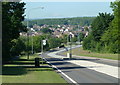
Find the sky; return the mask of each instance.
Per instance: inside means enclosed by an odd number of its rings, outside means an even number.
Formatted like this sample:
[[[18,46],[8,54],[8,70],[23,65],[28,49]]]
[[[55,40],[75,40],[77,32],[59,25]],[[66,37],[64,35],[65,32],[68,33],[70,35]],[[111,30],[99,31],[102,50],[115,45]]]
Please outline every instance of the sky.
[[[64,0],[64,2],[54,2],[53,0],[51,2],[46,0],[46,2],[41,1],[40,3],[40,0],[39,1],[39,2],[36,0],[34,0],[34,2],[31,0],[29,0],[29,2],[26,0],[22,0],[26,3],[25,8],[26,8],[24,16],[25,14],[26,16],[26,18],[33,19],[49,18],[61,18],[76,17],[94,16],[96,16],[99,14],[97,13],[102,13],[103,11],[103,13],[107,12],[108,13],[112,13],[112,9],[110,7],[110,3],[109,1],[103,2],[102,2],[98,0],[98,3],[97,0],[95,1],[97,2],[93,2],[94,0],[90,2],[91,1],[87,2],[88,1],[84,2],[80,1],[78,2],[76,1],[72,2],[72,0],[70,2],[70,0],[65,2],[66,1]],[[44,7],[43,9],[41,8]]]

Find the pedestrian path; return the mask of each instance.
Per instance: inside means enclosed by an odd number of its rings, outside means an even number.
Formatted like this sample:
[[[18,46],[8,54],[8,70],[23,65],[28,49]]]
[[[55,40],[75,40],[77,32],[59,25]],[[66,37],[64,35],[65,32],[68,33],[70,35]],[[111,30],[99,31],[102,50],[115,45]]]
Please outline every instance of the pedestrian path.
[[[89,69],[94,70],[98,72],[106,74],[114,77],[118,78],[118,69],[120,68],[113,66],[107,65],[98,63],[90,62],[92,61],[78,60],[68,60],[70,61],[66,61],[80,66],[81,66],[85,67]]]

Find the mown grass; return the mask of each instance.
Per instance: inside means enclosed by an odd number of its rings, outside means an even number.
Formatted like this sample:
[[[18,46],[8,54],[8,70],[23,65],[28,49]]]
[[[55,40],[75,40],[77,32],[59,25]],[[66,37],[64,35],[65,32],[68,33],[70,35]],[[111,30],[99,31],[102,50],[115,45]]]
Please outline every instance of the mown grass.
[[[82,47],[78,48],[72,49],[72,54],[74,55],[83,56],[94,57],[107,59],[118,60],[120,60],[120,58],[117,57],[119,57],[118,54],[114,54],[106,53],[101,53],[91,52],[88,50],[83,50],[83,48]],[[70,51],[62,53],[64,55],[65,55]]]
[[[19,57],[21,58],[15,61],[11,62],[8,62],[10,63],[4,65],[2,69],[2,83],[67,83],[62,77],[53,70],[53,68],[49,67],[49,65],[44,62],[43,61],[43,65],[41,60],[40,62],[40,67],[36,68],[34,65],[34,58],[39,56],[35,55],[34,55],[29,57],[31,58],[28,60],[26,60],[26,56]]]

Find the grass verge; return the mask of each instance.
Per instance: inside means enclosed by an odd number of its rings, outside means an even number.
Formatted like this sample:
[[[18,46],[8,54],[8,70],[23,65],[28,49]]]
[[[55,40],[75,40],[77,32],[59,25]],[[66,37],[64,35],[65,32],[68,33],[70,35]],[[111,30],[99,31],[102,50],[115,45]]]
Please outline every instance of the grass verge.
[[[34,63],[34,58],[39,56],[36,55],[30,56],[30,59],[28,60],[26,60],[26,56],[19,57],[21,58],[12,62],[10,62],[4,65],[2,69],[2,83],[67,83],[62,77],[53,70],[53,68],[49,67],[49,65],[44,62],[43,61],[43,65],[39,64],[42,65],[38,68],[35,68]],[[42,61],[39,62],[42,63]]]
[[[120,58],[117,57],[119,57],[118,54],[114,54],[106,53],[101,53],[91,52],[88,50],[83,50],[83,48],[82,47],[78,48],[72,49],[72,54],[75,55],[81,56],[94,57],[107,59],[118,60],[120,60]],[[61,53],[61,54],[66,55],[68,55],[66,54],[70,51],[65,52]]]

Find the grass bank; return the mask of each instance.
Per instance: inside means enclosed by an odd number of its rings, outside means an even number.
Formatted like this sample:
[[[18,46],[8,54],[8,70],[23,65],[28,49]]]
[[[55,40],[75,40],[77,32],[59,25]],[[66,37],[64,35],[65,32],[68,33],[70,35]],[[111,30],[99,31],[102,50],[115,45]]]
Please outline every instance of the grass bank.
[[[106,53],[101,53],[91,52],[88,50],[83,50],[83,48],[82,47],[78,48],[72,49],[72,54],[74,55],[83,56],[94,57],[107,59],[118,60],[120,60],[120,58],[117,57],[119,57],[118,54],[114,54]],[[65,52],[60,54],[66,55],[68,54],[66,53],[70,51]]]
[[[40,67],[36,68],[34,64],[35,63],[34,60],[35,57],[39,57],[37,55],[33,55],[32,57],[31,55],[29,60],[26,60],[26,56],[19,57],[21,58],[12,62],[10,62],[4,65],[2,69],[2,83],[67,83],[62,77],[53,70],[53,68],[49,67],[49,65],[44,62],[43,61],[43,65],[42,66],[41,63],[42,65],[42,61],[40,61],[40,64],[41,66]]]

